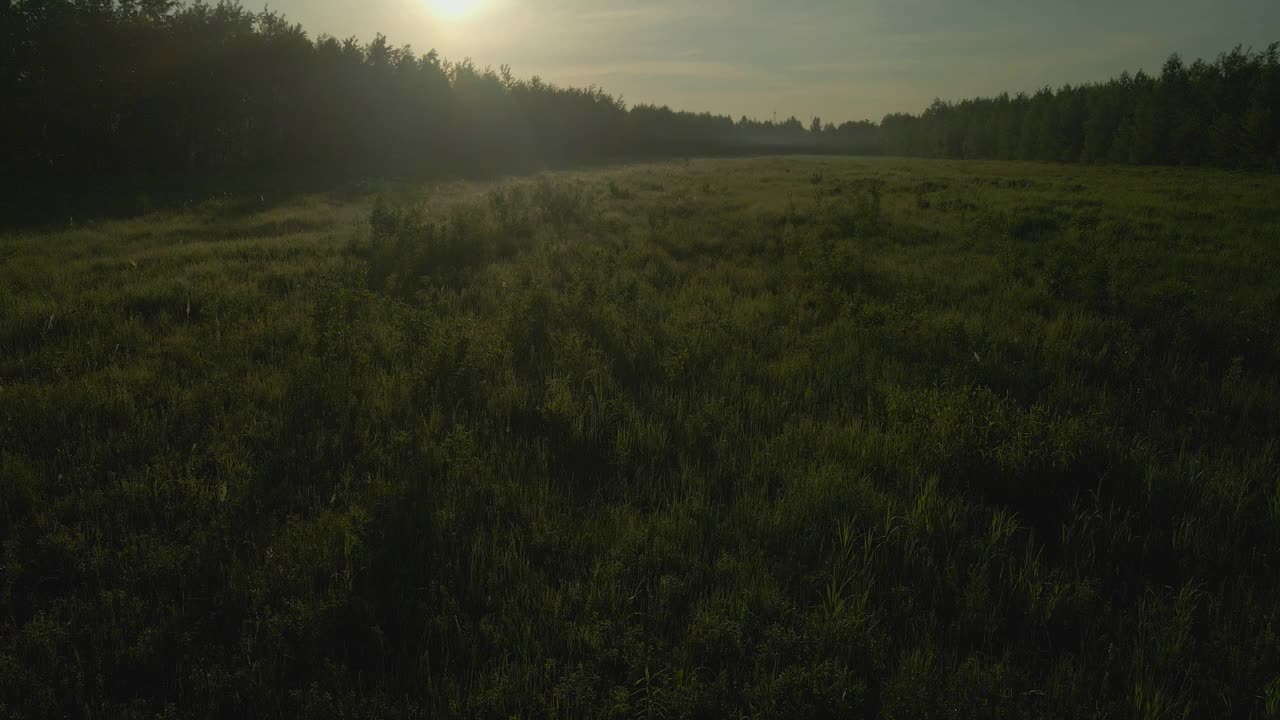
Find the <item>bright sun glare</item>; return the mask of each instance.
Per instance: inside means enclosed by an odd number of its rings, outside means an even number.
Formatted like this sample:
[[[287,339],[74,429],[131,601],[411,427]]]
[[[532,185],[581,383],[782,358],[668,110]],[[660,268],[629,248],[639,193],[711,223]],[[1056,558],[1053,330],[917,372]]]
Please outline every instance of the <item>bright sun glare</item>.
[[[474,13],[480,5],[481,0],[427,0],[428,5],[435,14],[446,19],[459,19]]]

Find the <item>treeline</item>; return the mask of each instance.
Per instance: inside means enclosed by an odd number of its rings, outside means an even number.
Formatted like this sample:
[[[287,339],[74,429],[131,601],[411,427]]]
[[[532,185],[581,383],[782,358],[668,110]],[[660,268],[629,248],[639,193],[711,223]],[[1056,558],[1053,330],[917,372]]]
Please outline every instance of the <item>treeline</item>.
[[[1108,82],[1041,90],[1033,95],[1000,96],[952,103],[938,100],[920,116],[896,114],[887,116],[880,125],[880,145],[885,152],[921,156],[1070,162],[1193,165],[1274,169],[1280,166],[1280,42],[1258,52],[1237,48],[1208,63],[1200,59],[1187,66],[1176,53],[1167,60],[1159,76],[1124,73]]]
[[[0,179],[27,186],[100,188],[105,177],[122,186],[211,180],[238,187],[249,179],[304,178],[317,182],[377,175],[447,175],[515,172],[549,166],[677,156],[778,152],[887,153],[945,157],[1275,167],[1280,161],[1280,66],[1276,44],[1261,52],[1233,50],[1212,63],[1168,60],[1160,77],[1126,74],[1110,82],[955,103],[937,102],[920,116],[890,115],[880,123],[764,122],[644,105],[631,106],[599,88],[569,88],[514,76],[506,65],[497,70],[393,45],[381,34],[368,43],[324,35],[315,38],[273,11],[251,12],[235,2],[180,4],[174,0],[0,0],[0,171]]]
[[[18,0],[3,11],[4,52],[0,91],[8,107],[1,113],[6,171],[26,178],[158,175],[319,174],[329,176],[511,171],[550,165],[686,154],[716,154],[755,149],[875,151],[874,125],[819,126],[816,135],[794,118],[784,123],[757,122],[642,105],[628,109],[621,99],[596,88],[563,88],[536,78],[518,80],[507,66],[494,71],[393,45],[381,34],[369,43],[323,35],[312,40],[302,27],[271,11],[250,12],[235,2],[179,4],[171,0]]]

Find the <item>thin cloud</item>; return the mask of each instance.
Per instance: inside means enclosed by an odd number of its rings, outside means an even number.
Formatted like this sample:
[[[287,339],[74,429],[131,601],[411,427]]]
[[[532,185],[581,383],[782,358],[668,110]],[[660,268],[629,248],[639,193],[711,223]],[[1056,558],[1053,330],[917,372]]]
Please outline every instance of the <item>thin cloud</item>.
[[[747,78],[749,74],[741,67],[728,63],[709,61],[679,60],[652,60],[623,63],[569,67],[560,68],[559,71],[570,77],[591,77],[595,78],[625,76],[655,78],[688,78],[714,80],[734,80]]]
[[[706,10],[695,7],[647,6],[636,8],[620,8],[590,11],[583,13],[575,14],[575,18],[585,27],[605,25],[624,25],[630,27],[638,25],[659,25],[696,17],[706,17],[710,14]]]

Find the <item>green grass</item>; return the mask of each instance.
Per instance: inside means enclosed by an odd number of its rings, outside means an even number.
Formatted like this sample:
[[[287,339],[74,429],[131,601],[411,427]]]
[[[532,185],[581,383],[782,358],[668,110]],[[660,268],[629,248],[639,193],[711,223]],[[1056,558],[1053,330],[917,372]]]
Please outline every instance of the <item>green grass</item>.
[[[379,199],[316,196],[274,207],[214,201],[188,212],[0,236],[0,715],[19,717],[666,717],[1105,718],[1280,717],[1280,205],[1280,178],[1209,171],[892,160],[762,159],[673,163],[480,184],[388,189]]]

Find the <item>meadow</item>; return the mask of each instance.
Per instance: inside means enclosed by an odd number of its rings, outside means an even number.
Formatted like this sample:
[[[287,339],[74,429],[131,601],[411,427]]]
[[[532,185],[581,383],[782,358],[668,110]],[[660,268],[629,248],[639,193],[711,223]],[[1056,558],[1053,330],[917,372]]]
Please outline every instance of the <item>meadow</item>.
[[[812,157],[688,161],[547,174],[488,183],[380,184],[277,201],[229,196],[137,217],[0,232],[0,717],[484,717],[1280,718],[1280,177],[1218,170]]]

